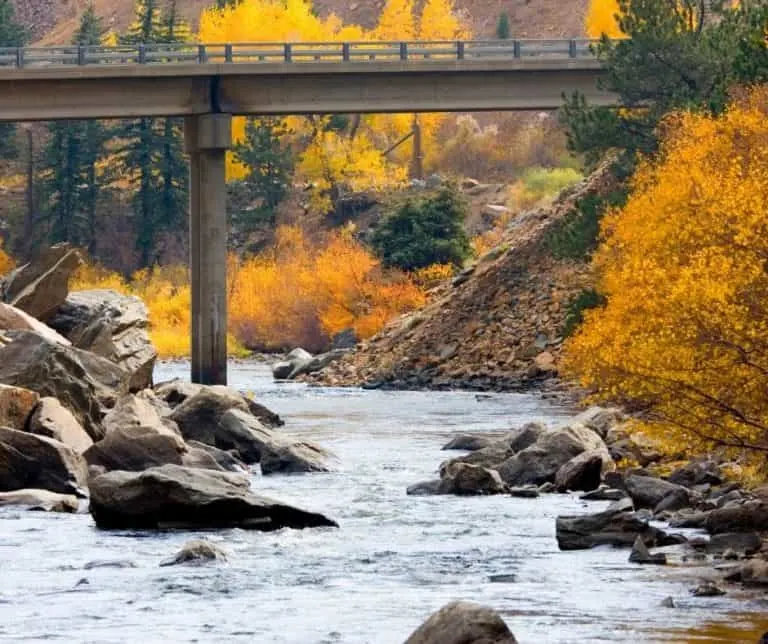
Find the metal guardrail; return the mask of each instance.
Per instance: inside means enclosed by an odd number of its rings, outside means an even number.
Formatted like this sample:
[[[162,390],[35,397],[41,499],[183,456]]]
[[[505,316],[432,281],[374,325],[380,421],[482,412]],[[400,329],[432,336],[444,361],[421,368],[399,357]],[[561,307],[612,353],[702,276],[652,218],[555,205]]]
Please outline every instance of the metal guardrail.
[[[597,41],[586,39],[528,39],[523,40],[467,41],[347,42],[333,42],[190,44],[186,43],[121,45],[116,47],[82,46],[0,48],[0,68],[49,67],[95,65],[149,65],[191,63],[284,63],[461,60],[477,60],[542,58],[565,59],[594,59],[591,45]]]

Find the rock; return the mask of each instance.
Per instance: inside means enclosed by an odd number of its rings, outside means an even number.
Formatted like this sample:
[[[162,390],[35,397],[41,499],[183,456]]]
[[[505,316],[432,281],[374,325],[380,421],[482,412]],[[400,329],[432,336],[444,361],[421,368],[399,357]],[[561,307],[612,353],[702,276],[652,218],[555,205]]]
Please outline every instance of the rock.
[[[689,502],[687,489],[673,483],[649,476],[643,476],[632,474],[625,477],[624,482],[625,487],[629,495],[637,508],[655,508],[667,495],[674,494],[683,496]]]
[[[86,563],[83,567],[84,570],[103,569],[123,569],[136,568],[137,566],[133,561],[127,560],[94,560]]]
[[[227,451],[221,450],[215,447],[194,441],[187,442],[188,452],[183,457],[183,464],[192,467],[203,467],[206,469],[220,469],[224,471],[244,473],[248,471],[247,466],[238,457]],[[208,457],[204,461],[200,454],[203,453]],[[212,461],[219,467],[212,467],[211,462]]]
[[[460,495],[489,495],[507,493],[507,488],[501,480],[498,472],[480,466],[463,463],[455,463],[445,470],[441,478],[441,493]]]
[[[102,423],[107,435],[114,431],[134,427],[151,427],[159,433],[180,436],[180,432],[176,423],[169,418],[162,418],[157,408],[145,397],[132,394],[126,394],[118,399],[115,405],[105,416]]]
[[[351,349],[355,347],[359,340],[353,328],[347,328],[335,334],[332,339],[332,350],[345,349]]]
[[[406,491],[406,495],[419,496],[426,496],[442,494],[442,479],[434,479],[436,480],[425,481],[414,484],[408,487]]]
[[[482,466],[488,469],[496,469],[507,460],[522,450],[532,445],[548,431],[543,425],[536,423],[528,423],[522,427],[506,433],[500,438],[487,446],[474,451],[470,454],[453,459],[441,465],[441,470],[453,463],[459,462]]]
[[[86,450],[83,456],[89,465],[101,466],[107,470],[141,471],[149,468],[167,464],[181,465],[187,448],[180,437],[166,433],[159,433],[155,428],[127,426],[108,432],[104,439],[96,443]]]
[[[43,397],[31,415],[28,425],[28,432],[35,434],[52,438],[70,447],[80,454],[87,450],[94,442],[71,412],[60,403],[55,397]]]
[[[67,244],[59,244],[46,249],[34,260],[17,268],[0,280],[0,300],[24,311],[35,318],[45,321],[62,305],[67,296],[69,280],[72,274],[82,263],[82,259],[78,251],[73,249]]]
[[[79,507],[79,502],[76,496],[68,494],[61,494],[42,489],[22,489],[8,492],[0,492],[0,506],[27,506],[31,510],[35,510],[51,512],[59,512],[74,513],[78,511]]]
[[[91,480],[91,494],[90,511],[98,527],[102,529],[195,529],[232,527],[268,531],[284,528],[339,527],[334,521],[320,514],[308,512],[249,492],[249,479],[241,475],[172,465],[166,465],[141,472],[112,471]]]
[[[541,493],[539,489],[535,487],[513,487],[509,489],[509,494],[514,497],[521,498],[538,498]]]
[[[725,595],[726,593],[712,582],[710,581],[706,581],[690,591],[693,596],[698,597],[712,597]]]
[[[606,439],[610,431],[618,426],[626,417],[622,410],[615,408],[604,408],[597,406],[593,406],[575,417],[572,422],[579,423],[596,432],[601,438]]]
[[[300,347],[296,347],[287,354],[286,359],[289,361],[305,361],[310,360],[314,357],[312,354]]]
[[[610,460],[602,439],[593,431],[581,425],[572,425],[563,429],[543,434],[536,442],[505,461],[497,468],[503,480],[509,486],[528,484],[539,485],[548,481],[554,481],[557,471],[571,459],[586,451],[603,450],[606,458]]]
[[[274,380],[283,380],[287,379],[293,371],[294,367],[294,363],[287,361],[281,361],[272,365],[272,371]]]
[[[27,428],[28,421],[39,402],[39,395],[35,392],[24,388],[0,384],[0,425],[21,431]]]
[[[330,455],[322,448],[315,444],[308,441],[289,441],[285,439],[278,439],[265,444],[262,449],[259,463],[263,475],[269,475],[279,473],[322,472],[330,471],[324,461]]]
[[[314,357],[310,354],[302,349],[294,349],[287,356],[285,361],[281,361],[273,365],[273,378],[283,380],[294,379],[301,375],[320,371],[333,362],[340,359],[347,353],[347,349],[336,349]]]
[[[754,532],[747,532],[745,533],[724,533],[713,535],[707,544],[706,549],[709,553],[723,553],[728,550],[732,550],[736,553],[743,555],[752,555],[758,552],[762,547],[763,543],[760,535]]]
[[[666,565],[667,561],[666,555],[662,553],[651,554],[644,542],[643,537],[639,535],[636,538],[629,556],[629,561],[632,563]]]
[[[660,606],[666,608],[674,608],[676,607],[673,599],[670,595],[661,602]]]
[[[432,615],[406,640],[405,644],[516,644],[517,641],[499,614],[494,610],[467,601],[456,601],[448,604]]]
[[[487,447],[499,441],[501,437],[497,434],[492,434],[484,433],[482,434],[457,434],[447,443],[441,449],[445,451],[450,450],[457,450],[476,451]]]
[[[0,329],[7,330],[25,330],[32,331],[45,338],[46,340],[66,346],[70,346],[71,342],[47,325],[21,310],[10,305],[0,302]]]
[[[88,480],[86,463],[82,456],[66,445],[49,438],[7,428],[0,427],[0,491],[11,491],[29,488],[41,489],[64,494],[74,494],[82,496]]]
[[[711,511],[707,517],[704,528],[711,534],[718,534],[732,532],[768,532],[768,503],[755,500],[736,507],[721,508]]]
[[[84,351],[50,342],[38,335],[27,331],[12,332],[12,342],[0,348],[0,383],[31,389],[41,395],[57,398],[74,416],[93,440],[99,440],[105,435],[101,423],[104,409],[111,407],[117,397],[127,389],[127,374],[119,367],[105,359]]]
[[[675,528],[690,528],[703,529],[708,516],[707,512],[688,511],[679,513],[669,519],[669,526]]]
[[[201,563],[215,561],[227,562],[228,557],[227,553],[222,549],[208,540],[200,539],[195,539],[186,542],[182,547],[172,558],[165,560],[158,565],[165,566],[177,565],[185,563]]]
[[[740,582],[748,586],[768,586],[768,561],[761,559],[753,559],[747,561],[740,565],[734,570],[725,575],[725,580],[732,582]]]
[[[682,467],[677,469],[669,476],[668,481],[675,484],[690,488],[701,484],[721,485],[724,480],[717,463],[713,461],[691,461]]]
[[[682,509],[689,508],[693,502],[693,495],[685,487],[672,491],[661,499],[658,504],[654,507],[653,511],[655,515],[660,515],[666,513],[671,513],[676,512]]]
[[[558,491],[564,492],[570,490],[589,492],[598,488],[600,484],[603,469],[606,462],[612,462],[606,448],[584,452],[573,458],[559,468],[555,477],[555,485]]]
[[[715,500],[716,508],[723,508],[733,502],[737,502],[739,505],[744,499],[744,494],[739,490],[731,490],[719,496],[712,496],[709,500]]]
[[[593,514],[570,516],[559,516],[556,520],[556,536],[560,550],[569,550],[588,549],[598,545],[631,546],[639,535],[647,546],[660,545],[665,542],[665,534],[637,517],[631,510],[632,506],[630,499],[624,499],[613,504],[605,511]]]
[[[579,498],[586,501],[616,501],[627,496],[624,490],[615,489],[604,486],[602,486],[597,489],[582,495]]]

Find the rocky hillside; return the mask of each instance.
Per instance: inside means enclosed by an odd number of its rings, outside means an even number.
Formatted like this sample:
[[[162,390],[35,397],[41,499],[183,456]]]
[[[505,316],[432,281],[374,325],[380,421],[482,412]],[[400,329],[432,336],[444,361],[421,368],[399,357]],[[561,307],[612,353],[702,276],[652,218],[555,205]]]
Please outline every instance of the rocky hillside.
[[[572,260],[556,260],[549,249],[548,232],[571,211],[578,200],[589,195],[607,194],[615,185],[606,165],[575,188],[561,195],[551,207],[523,214],[514,220],[506,241],[437,292],[425,308],[396,320],[381,333],[313,378],[322,384],[337,385],[366,384],[370,386],[449,388],[458,387],[479,390],[517,390],[539,384],[555,375],[569,302],[592,283],[588,265]]]
[[[497,20],[502,11],[510,16],[511,32],[513,37],[553,37],[576,36],[583,34],[583,20],[588,0],[572,0],[565,2],[558,0],[456,0],[456,4],[471,24],[477,37],[493,37]],[[91,0],[71,0],[56,3],[51,0],[12,0],[18,16],[31,30],[35,40],[44,45],[62,44],[69,42],[77,26],[80,15]],[[316,0],[315,5],[323,16],[334,12],[347,22],[370,26],[374,24],[386,0],[361,0],[354,2],[343,2],[339,0]],[[105,25],[117,30],[123,30],[130,22],[133,10],[134,0],[94,0],[97,13],[104,18]],[[211,4],[211,0],[177,0],[182,15],[194,23],[203,8]]]

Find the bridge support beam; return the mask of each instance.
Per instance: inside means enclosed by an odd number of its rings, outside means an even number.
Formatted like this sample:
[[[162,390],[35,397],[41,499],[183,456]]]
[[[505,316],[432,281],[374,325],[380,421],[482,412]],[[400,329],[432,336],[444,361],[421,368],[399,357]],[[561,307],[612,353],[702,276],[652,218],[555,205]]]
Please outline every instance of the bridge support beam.
[[[190,256],[191,278],[191,382],[205,384],[227,384],[227,234],[225,156],[231,144],[231,114],[203,114],[187,117],[185,121],[185,145],[190,158]]]

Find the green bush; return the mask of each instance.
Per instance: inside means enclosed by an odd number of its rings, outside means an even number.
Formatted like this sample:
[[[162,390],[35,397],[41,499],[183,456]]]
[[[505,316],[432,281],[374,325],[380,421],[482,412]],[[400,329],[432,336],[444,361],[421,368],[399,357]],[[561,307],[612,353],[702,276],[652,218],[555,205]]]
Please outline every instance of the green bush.
[[[585,310],[604,306],[606,298],[593,289],[581,291],[573,300],[572,298],[567,307],[566,316],[562,332],[563,337],[570,337],[583,321]]]
[[[582,174],[575,169],[570,167],[565,167],[561,168],[530,168],[523,173],[521,180],[524,189],[527,196],[530,196],[531,200],[540,200],[546,197],[551,197],[556,195],[566,188],[578,182],[583,178]]]
[[[415,270],[434,264],[452,264],[458,267],[470,256],[471,250],[470,242],[463,226],[467,211],[467,206],[454,185],[447,185],[432,195],[417,199],[409,199],[402,203],[383,219],[372,235],[371,244],[384,265],[410,271]]]

